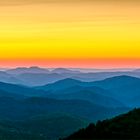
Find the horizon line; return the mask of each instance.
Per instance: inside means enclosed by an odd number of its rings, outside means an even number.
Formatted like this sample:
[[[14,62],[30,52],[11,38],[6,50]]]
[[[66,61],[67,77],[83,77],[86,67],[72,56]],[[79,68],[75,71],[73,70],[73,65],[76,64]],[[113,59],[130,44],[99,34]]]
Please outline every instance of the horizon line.
[[[0,67],[0,69],[8,69],[23,68],[37,68],[52,69],[60,69],[58,68],[67,69],[86,69],[101,70],[109,70],[124,69],[133,69],[131,70],[136,69],[140,69],[140,67],[60,67],[62,66],[58,67],[53,67],[43,66],[35,65],[25,66],[21,65],[23,66],[18,66],[4,67]]]

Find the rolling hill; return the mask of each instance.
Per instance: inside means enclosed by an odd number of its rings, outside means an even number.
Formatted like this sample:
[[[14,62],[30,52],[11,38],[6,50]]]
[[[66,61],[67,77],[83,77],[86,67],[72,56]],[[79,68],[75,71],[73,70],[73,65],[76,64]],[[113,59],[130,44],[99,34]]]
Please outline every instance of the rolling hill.
[[[4,94],[6,95],[5,96],[10,93],[16,94],[16,96],[15,97],[20,95],[29,97],[32,96],[40,96],[41,93],[45,93],[42,91],[42,92],[38,90],[36,90],[32,88],[30,88],[26,86],[19,85],[7,83],[0,82],[0,90],[4,92],[8,92]],[[1,91],[0,95],[2,93]]]
[[[124,76],[119,76],[110,78],[100,81],[94,82],[94,85],[99,87],[102,88],[109,90],[112,94],[111,97],[116,97],[116,99],[117,99],[129,106],[134,107],[140,107],[140,100],[138,100],[140,97],[140,79],[135,77],[128,76],[122,75]]]
[[[78,100],[58,100],[46,98],[36,97],[27,98],[23,99],[16,99],[9,97],[0,97],[0,138],[5,138],[5,140],[9,140],[13,138],[13,139],[18,140],[18,139],[25,140],[39,139],[43,140],[50,139],[55,140],[56,138],[68,136],[69,135],[75,131],[82,127],[85,127],[86,124],[92,121],[96,122],[98,119],[102,120],[106,118],[110,118],[117,115],[125,112],[129,110],[129,108],[115,108],[117,109],[110,108],[106,108],[86,101]],[[1,123],[5,122],[4,125]]]
[[[108,139],[113,140],[118,139],[116,140],[123,139],[132,140],[136,140],[140,139],[140,109],[134,109],[134,110],[129,112],[129,113],[115,117],[115,118],[109,120],[99,121],[95,124],[91,124],[86,128],[81,129],[67,138],[63,139],[64,140],[95,140],[99,139],[110,140]]]
[[[77,100],[78,95],[80,100],[80,93],[81,91],[81,96],[86,95],[84,96],[89,95],[88,93],[96,95],[97,92],[98,96],[103,96],[110,97],[110,99],[114,99],[122,103],[127,106],[134,107],[140,107],[140,84],[140,78],[133,77],[131,76],[122,75],[120,76],[119,76],[108,78],[104,80],[92,82],[84,82],[77,80],[68,78],[68,79],[61,80],[54,83],[39,87],[36,88],[39,89],[46,91],[47,93],[46,95],[52,96],[54,98],[64,99],[66,98],[70,98],[74,99],[74,96]],[[85,99],[87,98],[85,97],[84,97]]]
[[[67,78],[67,76],[64,76],[60,74],[56,73],[24,73],[17,75],[16,78],[22,80],[22,84],[30,86],[34,86],[43,85],[51,83]]]
[[[60,99],[73,99],[86,100],[91,102],[95,104],[98,104],[103,106],[112,108],[113,107],[122,107],[125,105],[118,100],[113,97],[111,92],[102,88],[95,86],[94,87],[94,82],[84,82],[68,78],[68,79],[61,80],[52,84],[49,84],[41,87],[37,87],[37,89],[43,90],[47,92],[45,93],[47,94],[43,95],[51,98]]]
[[[16,77],[12,75],[7,73],[8,72],[2,71],[0,71],[0,82],[11,83],[16,84],[20,84],[23,82],[21,80]]]
[[[71,116],[66,114],[60,113],[56,113],[54,114],[38,116],[33,117],[27,120],[19,121],[0,120],[0,139],[7,140],[12,140],[10,139],[19,140],[45,140],[47,139],[52,140],[56,140],[61,136],[67,136],[75,131],[77,131],[80,127],[84,127],[87,126],[88,122],[85,121],[87,120],[82,120],[82,119]]]
[[[43,85],[45,86],[39,86],[35,88],[38,89],[39,89],[47,91],[51,91],[51,92],[64,90],[64,89],[79,85],[80,86],[81,85],[85,86],[83,85],[87,86],[90,86],[90,83],[88,83],[77,80],[69,78],[65,78],[67,79],[60,80],[51,84]]]
[[[48,91],[46,95],[47,95],[47,97],[58,99],[68,99],[66,100],[72,99],[79,100],[77,99],[81,100],[85,100],[90,102],[94,104],[100,105],[105,107],[112,108],[122,107],[126,106],[119,101],[112,97],[107,96],[109,91],[94,86],[90,87],[76,86],[74,86],[72,87],[61,90],[55,91]]]

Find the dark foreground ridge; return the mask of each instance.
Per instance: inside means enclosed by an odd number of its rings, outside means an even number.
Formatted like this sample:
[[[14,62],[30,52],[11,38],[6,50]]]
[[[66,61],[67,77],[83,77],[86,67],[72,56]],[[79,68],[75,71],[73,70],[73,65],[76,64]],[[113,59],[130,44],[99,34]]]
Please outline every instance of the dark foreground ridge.
[[[91,124],[86,128],[81,129],[77,132],[68,137],[63,139],[64,140],[98,140],[96,139],[105,140],[109,139],[116,140],[120,139],[122,140],[126,139],[127,140],[139,140],[140,138],[140,109],[135,109],[126,114],[122,115],[119,116],[109,120],[99,121],[95,124]]]

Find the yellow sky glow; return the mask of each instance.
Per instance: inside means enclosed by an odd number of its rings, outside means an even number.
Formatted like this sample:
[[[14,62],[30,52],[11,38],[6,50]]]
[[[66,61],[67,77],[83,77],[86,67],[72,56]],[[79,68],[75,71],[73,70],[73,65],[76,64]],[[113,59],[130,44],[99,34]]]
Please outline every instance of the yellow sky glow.
[[[63,59],[98,59],[96,58],[115,59],[125,58],[132,59],[140,59],[140,2],[120,2],[116,3],[110,2],[89,2],[83,1],[85,2],[71,2],[67,3],[63,2],[33,4],[17,5],[0,5],[0,60],[15,59],[32,59]]]

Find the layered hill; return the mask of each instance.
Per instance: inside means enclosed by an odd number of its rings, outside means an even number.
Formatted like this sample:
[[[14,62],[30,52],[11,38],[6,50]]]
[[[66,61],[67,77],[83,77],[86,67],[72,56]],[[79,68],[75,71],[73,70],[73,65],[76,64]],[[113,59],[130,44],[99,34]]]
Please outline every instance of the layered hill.
[[[95,124],[91,124],[86,128],[81,129],[75,133],[68,137],[62,140],[95,140],[100,139],[107,140],[111,139],[110,140],[128,139],[126,140],[136,140],[140,139],[140,109],[136,109],[134,110],[129,112],[129,113],[122,115],[119,116],[109,120],[99,121]]]

